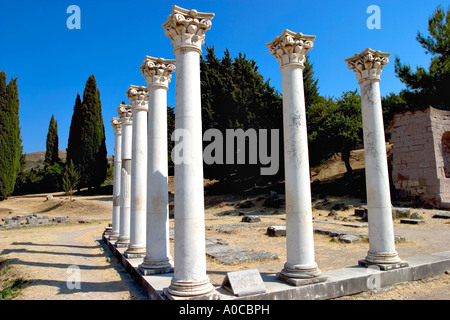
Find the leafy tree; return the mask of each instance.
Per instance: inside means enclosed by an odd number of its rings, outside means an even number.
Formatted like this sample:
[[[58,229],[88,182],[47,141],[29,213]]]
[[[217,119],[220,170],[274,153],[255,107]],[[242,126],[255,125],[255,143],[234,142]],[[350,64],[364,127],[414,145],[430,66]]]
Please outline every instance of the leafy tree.
[[[5,199],[13,193],[17,177],[22,167],[22,162],[23,158],[22,153],[23,148],[20,133],[19,108],[19,98],[17,78],[13,79],[7,84],[6,77],[6,73],[2,71],[0,74],[0,200]]]
[[[388,128],[393,119],[395,114],[401,112],[405,111],[409,109],[406,103],[406,101],[402,94],[396,94],[392,92],[382,98],[383,120],[385,129]]]
[[[79,187],[99,187],[106,177],[107,167],[107,153],[105,139],[105,132],[102,115],[100,95],[94,75],[91,75],[87,80],[83,96],[83,101],[77,96],[74,108],[70,130],[67,153],[67,158],[68,164],[71,160],[80,174],[80,180]]]
[[[350,162],[350,152],[355,148],[358,143],[362,142],[362,126],[361,103],[361,98],[356,89],[355,91],[350,91],[344,92],[342,96],[336,100],[337,109],[332,114],[332,126],[334,134],[332,139],[335,150],[341,153],[342,159],[344,161],[347,171],[347,175],[351,176],[353,171]]]
[[[270,86],[269,81],[265,81],[259,72],[255,60],[247,58],[245,54],[240,53],[233,60],[228,50],[225,51],[222,59],[217,58],[213,47],[206,47],[206,56],[201,58],[202,118],[204,131],[210,128],[219,129],[225,138],[227,129],[239,129],[246,130],[251,128],[256,130],[261,129],[278,129],[282,135],[282,107],[280,95]],[[204,176],[208,178],[215,178],[224,181],[238,181],[255,179],[260,176],[260,165],[249,165],[247,160],[245,164],[234,165],[228,164],[213,164],[204,166]],[[278,144],[282,147],[282,136]],[[245,145],[248,151],[248,140]],[[284,172],[281,167],[279,173]],[[222,154],[226,154],[225,148]],[[284,153],[280,149],[280,154]],[[280,164],[282,165],[282,158]]]
[[[331,156],[336,153],[341,153],[342,159],[346,166],[348,176],[351,176],[353,170],[350,164],[350,153],[362,139],[361,100],[357,90],[351,91],[343,92],[342,96],[336,99],[330,98],[326,99],[322,97],[315,103],[310,106],[307,110],[308,135],[310,155],[310,162],[312,166],[317,165]]]
[[[320,101],[319,89],[318,84],[318,79],[314,78],[313,64],[309,60],[308,55],[307,55],[304,63],[303,76],[305,103],[306,109],[313,104]]]
[[[69,200],[72,201],[72,197],[74,193],[74,191],[78,186],[78,184],[80,180],[80,175],[76,169],[72,160],[71,159],[67,165],[66,163],[66,166],[62,180],[62,185],[63,189],[68,196],[70,197]]]
[[[428,30],[430,35],[425,37],[418,31],[416,39],[426,51],[426,54],[430,54],[432,57],[428,70],[418,66],[413,73],[411,66],[402,64],[399,57],[396,57],[395,66],[395,72],[400,79],[408,88],[401,92],[405,99],[410,109],[423,109],[430,105],[441,109],[450,110],[450,28],[450,8],[445,12],[442,6],[438,6],[428,21]]]
[[[59,143],[58,132],[57,122],[54,118],[54,115],[52,115],[49,126],[46,143],[46,152],[44,162],[45,165],[52,165],[59,162],[58,151],[59,147]]]

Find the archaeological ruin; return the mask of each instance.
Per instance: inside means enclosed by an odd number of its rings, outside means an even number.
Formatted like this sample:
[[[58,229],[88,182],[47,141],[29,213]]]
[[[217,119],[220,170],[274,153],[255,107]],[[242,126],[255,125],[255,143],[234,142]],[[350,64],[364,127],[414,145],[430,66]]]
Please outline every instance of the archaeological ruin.
[[[231,291],[211,285],[206,266],[206,247],[212,245],[227,246],[221,243],[206,241],[205,235],[200,76],[200,57],[206,33],[212,26],[213,13],[204,13],[173,6],[167,21],[162,25],[164,33],[171,40],[176,60],[146,56],[140,70],[148,86],[130,86],[126,93],[131,105],[119,105],[118,116],[111,121],[115,133],[114,196],[111,228],[105,231],[103,239],[152,299],[233,299],[242,297],[233,287],[238,280],[242,292],[252,292],[254,299],[322,299],[367,290],[374,278],[385,283],[392,282],[394,272],[404,279],[410,279],[423,265],[421,261],[402,261],[395,249],[388,170],[380,92],[381,70],[389,61],[390,54],[367,49],[345,60],[348,68],[355,72],[361,90],[365,153],[369,236],[369,252],[359,262],[360,266],[322,273],[315,260],[304,92],[302,75],[307,52],[312,49],[315,36],[285,30],[266,46],[279,63],[282,80],[285,145],[286,242],[287,260],[277,275],[265,275],[261,278],[257,270],[244,270],[242,274],[226,274],[223,287],[232,287]],[[417,186],[426,181],[427,192],[442,204],[450,200],[441,192],[447,190],[445,177],[450,176],[450,167],[444,155],[450,153],[449,115],[431,108],[426,111],[396,117],[392,135],[394,150],[408,151],[401,154],[394,154],[394,169],[396,185],[417,193],[422,192]],[[176,67],[175,131],[189,133],[184,138],[183,161],[175,159],[174,226],[174,258],[169,253],[169,232],[166,95]],[[400,138],[409,123],[416,120],[430,124],[405,140]],[[432,140],[428,154],[435,153],[429,163],[414,155],[414,149],[425,151],[424,143]],[[417,163],[421,176],[413,175],[412,163]],[[432,161],[439,164],[437,172],[431,172]],[[448,254],[438,258],[448,264]]]

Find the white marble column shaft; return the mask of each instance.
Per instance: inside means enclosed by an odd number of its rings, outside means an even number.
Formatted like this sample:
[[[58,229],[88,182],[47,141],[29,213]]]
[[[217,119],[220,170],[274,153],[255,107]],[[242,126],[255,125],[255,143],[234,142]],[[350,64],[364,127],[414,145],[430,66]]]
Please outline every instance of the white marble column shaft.
[[[167,21],[163,26],[166,36],[171,38],[176,58],[176,68],[175,133],[182,136],[182,159],[176,153],[174,158],[175,168],[175,227],[174,275],[167,293],[175,296],[195,296],[209,293],[214,289],[206,273],[205,233],[204,212],[203,161],[200,78],[200,62],[201,46],[204,42],[205,33],[211,26],[212,13],[201,13],[194,10],[186,10],[173,5],[173,10]],[[175,144],[180,143],[176,135]]]
[[[285,183],[286,205],[286,234],[287,260],[279,276],[283,280],[296,285],[307,284],[311,279],[319,277],[321,273],[315,261],[312,216],[309,160],[303,77],[304,62],[308,51],[313,47],[314,36],[309,36],[287,30],[284,30],[282,34],[267,44],[270,53],[276,57],[279,63],[282,74],[284,142],[285,154]]]
[[[361,96],[365,161],[367,201],[369,232],[369,251],[365,260],[359,262],[363,265],[369,265],[374,264],[378,265],[395,264],[400,267],[404,264],[399,257],[395,249],[395,245],[388,169],[386,151],[385,136],[379,83],[383,66],[388,63],[390,54],[367,49],[362,52],[345,60],[349,69],[355,71],[361,91]]]
[[[121,160],[122,131],[122,126],[119,118],[113,118],[111,122],[114,132],[115,139],[114,148],[114,175],[113,180],[113,205],[112,224],[111,233],[109,239],[112,241],[118,239],[120,232],[120,199],[121,165],[122,161]]]
[[[141,67],[142,75],[145,77],[149,92],[148,131],[147,187],[147,223],[146,254],[143,261],[139,268],[144,275],[173,272],[173,267],[170,254],[168,204],[168,158],[167,154],[168,150],[167,141],[167,90],[172,76],[172,72],[175,71],[175,60],[159,59],[147,56]]]
[[[120,218],[119,237],[115,244],[116,248],[124,248],[128,247],[130,240],[130,204],[131,172],[132,150],[132,129],[133,121],[131,107],[128,105],[120,105],[117,110],[122,124],[122,132],[121,155],[122,163],[121,167],[120,202]]]
[[[147,87],[131,85],[127,92],[127,96],[131,103],[133,118],[133,126],[131,180],[131,194],[130,217],[130,242],[128,247],[124,254],[128,258],[137,258],[145,256],[146,248],[146,220],[147,174],[147,131],[148,97],[148,91]]]

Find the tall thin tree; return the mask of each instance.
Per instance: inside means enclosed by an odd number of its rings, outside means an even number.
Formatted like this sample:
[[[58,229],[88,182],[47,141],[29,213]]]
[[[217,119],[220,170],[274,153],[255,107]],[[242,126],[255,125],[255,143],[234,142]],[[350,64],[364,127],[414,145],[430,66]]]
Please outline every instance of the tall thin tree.
[[[99,187],[106,177],[107,167],[107,156],[105,131],[103,122],[101,106],[100,93],[97,87],[95,76],[91,74],[86,83],[82,102],[78,94],[75,104],[69,136],[67,155],[67,164],[72,160],[76,168],[80,174],[80,180],[79,187]]]
[[[17,177],[21,168],[21,161],[23,148],[20,133],[19,108],[19,96],[17,78],[13,78],[7,85],[6,74],[3,70],[0,74],[0,200],[4,199],[11,195],[14,190]]]
[[[52,165],[59,162],[58,152],[59,146],[58,129],[57,122],[54,117],[54,115],[52,115],[49,126],[46,143],[46,152],[44,162],[45,165]]]

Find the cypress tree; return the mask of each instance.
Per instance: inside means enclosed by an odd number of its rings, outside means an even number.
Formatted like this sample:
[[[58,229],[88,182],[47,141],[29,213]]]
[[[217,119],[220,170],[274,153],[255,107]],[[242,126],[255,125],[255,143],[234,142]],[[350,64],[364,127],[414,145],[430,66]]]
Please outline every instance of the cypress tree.
[[[52,115],[49,126],[46,143],[46,151],[44,163],[46,165],[52,165],[59,162],[58,151],[59,147],[59,143],[58,132],[57,122],[54,118],[54,115]]]
[[[0,200],[5,199],[13,193],[17,177],[21,169],[22,147],[22,141],[20,135],[19,108],[19,102],[17,78],[13,79],[7,85],[6,74],[3,70],[0,74]]]
[[[99,187],[106,177],[107,167],[107,154],[105,138],[105,132],[102,115],[101,106],[100,93],[97,87],[95,76],[91,74],[86,83],[82,102],[78,94],[75,104],[69,136],[67,155],[67,164],[72,160],[80,175],[79,187]]]

